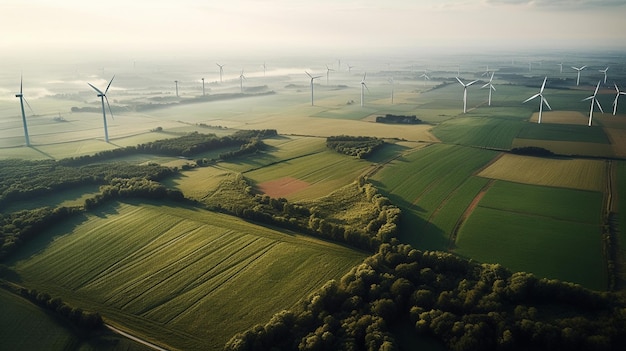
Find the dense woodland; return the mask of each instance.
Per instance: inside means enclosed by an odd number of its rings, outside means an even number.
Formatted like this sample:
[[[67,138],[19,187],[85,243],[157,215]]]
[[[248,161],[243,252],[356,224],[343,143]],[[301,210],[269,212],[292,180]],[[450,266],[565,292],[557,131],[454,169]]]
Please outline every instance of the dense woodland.
[[[385,142],[381,139],[373,137],[357,136],[348,136],[343,135],[339,136],[332,136],[327,138],[326,142],[326,146],[338,152],[349,156],[353,156],[361,159],[366,158],[372,154],[378,149],[383,146]]]
[[[423,122],[414,115],[399,115],[387,114],[384,116],[376,116],[376,122],[379,123],[402,124],[419,124]]]

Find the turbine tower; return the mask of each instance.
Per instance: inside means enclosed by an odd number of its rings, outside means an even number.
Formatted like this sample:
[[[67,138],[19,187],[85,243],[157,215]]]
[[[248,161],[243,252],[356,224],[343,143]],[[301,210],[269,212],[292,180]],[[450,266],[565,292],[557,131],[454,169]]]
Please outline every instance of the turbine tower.
[[[491,106],[492,90],[495,91],[496,89],[493,85],[493,83],[492,83],[495,72],[492,72],[491,75],[489,82],[482,86],[481,89],[484,88],[488,87],[489,89],[489,95],[488,102],[488,106]]]
[[[619,97],[621,95],[626,95],[626,92],[623,92],[619,90],[618,86],[614,83],[614,84],[616,91],[617,92],[616,97],[613,103],[614,108],[613,115],[616,115],[617,106]]]
[[[24,107],[24,101],[31,110],[32,113],[32,109],[28,103],[23,95],[23,79],[21,76],[20,83],[20,90],[19,94],[14,95],[20,99],[20,103],[22,116],[23,127],[24,131],[25,141],[27,147],[31,146],[29,137],[27,124]]]
[[[103,117],[104,132],[105,136],[105,142],[109,143],[108,130],[106,116],[106,111],[104,103],[105,99],[111,115],[113,118],[113,114],[107,97],[106,94],[108,91],[115,76],[113,76],[104,92],[103,92],[94,86],[90,83],[87,84],[94,89],[98,94],[97,96],[101,98],[102,109]]]
[[[392,77],[388,79],[388,80],[391,85],[391,104],[395,103],[394,102],[394,91],[395,85],[394,78]]]
[[[179,97],[178,84],[178,80],[173,81],[175,82],[175,88],[176,96]]]
[[[544,88],[546,83],[547,77],[545,77],[542,85],[539,92],[526,100],[522,102],[525,103],[538,97],[540,97],[540,104],[539,109],[538,124],[542,123],[541,122],[542,114],[542,107],[544,103],[551,111],[551,108],[547,100],[543,95]]]
[[[243,80],[247,78],[244,75],[244,70],[242,69],[239,77],[240,81],[240,90],[243,95]]]
[[[560,74],[562,74],[563,67],[563,63],[558,63],[560,64],[556,64],[560,67]]]
[[[360,82],[361,86],[361,107],[364,107],[364,91],[366,88],[369,92],[369,90],[365,82],[366,77],[366,73],[365,72],[362,81]]]
[[[588,124],[589,128],[592,124],[592,120],[594,107],[594,103],[596,104],[602,113],[604,113],[602,108],[599,102],[596,98],[597,92],[598,92],[601,81],[599,81],[594,92],[594,94],[580,101],[592,100],[591,101],[590,111]]]
[[[575,85],[579,86],[580,75],[581,71],[585,69],[587,67],[586,65],[579,68],[572,66],[571,67],[575,70],[577,71],[577,84]]]
[[[311,106],[314,106],[314,79],[320,78],[322,76],[313,76],[306,71],[305,72],[310,78],[311,97]]]
[[[263,67],[264,77],[266,76],[266,63],[264,62],[262,66]]]
[[[473,84],[477,82],[477,80],[475,80],[471,82],[466,84],[461,81],[458,77],[456,77],[457,81],[464,87],[463,98],[463,111],[464,115],[466,113],[467,97],[467,88]]]
[[[205,78],[201,78],[202,82],[202,95],[205,96]]]
[[[609,68],[608,65],[604,70],[600,70],[598,71],[604,74],[604,84],[606,85],[607,76],[607,72]]]
[[[329,75],[330,71],[334,71],[334,69],[329,68],[327,64],[326,66],[327,70],[326,76],[327,80],[326,78],[327,82],[326,85],[329,85]]]
[[[219,69],[220,83],[222,83],[223,71],[223,66],[225,65],[221,65],[218,63],[215,64],[219,67]]]

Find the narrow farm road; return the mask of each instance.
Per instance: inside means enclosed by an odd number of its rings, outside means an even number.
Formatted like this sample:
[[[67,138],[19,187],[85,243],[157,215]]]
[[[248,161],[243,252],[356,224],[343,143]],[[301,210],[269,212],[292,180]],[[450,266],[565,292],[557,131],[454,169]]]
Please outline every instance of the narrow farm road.
[[[155,350],[162,351],[167,351],[169,350],[163,348],[144,340],[134,336],[128,333],[116,328],[111,325],[105,323],[105,326],[112,331],[125,337],[132,340],[149,347]]]

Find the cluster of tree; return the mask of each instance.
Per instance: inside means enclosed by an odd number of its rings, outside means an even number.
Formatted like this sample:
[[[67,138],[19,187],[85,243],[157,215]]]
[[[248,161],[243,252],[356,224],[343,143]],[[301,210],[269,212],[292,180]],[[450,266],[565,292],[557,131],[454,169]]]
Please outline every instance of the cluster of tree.
[[[0,160],[0,206],[11,201],[29,199],[57,191],[71,188],[80,185],[105,184],[114,178],[128,178],[139,177],[154,180],[162,179],[176,173],[175,169],[152,164],[146,165],[136,165],[124,162],[120,162],[105,164],[96,164],[79,167],[70,166],[66,161],[43,160],[35,161],[12,159],[8,160]]]
[[[373,137],[357,136],[348,136],[343,135],[339,136],[332,136],[327,138],[326,142],[326,146],[340,153],[350,156],[354,156],[358,158],[366,158],[379,148],[385,143],[384,140]]]
[[[92,330],[97,329],[103,326],[103,321],[101,315],[96,312],[85,311],[78,307],[72,307],[57,297],[53,299],[49,294],[36,291],[38,290],[21,288],[19,294],[28,299],[39,306],[54,312],[58,315],[68,320],[77,326],[83,329]]]
[[[234,336],[225,346],[225,350],[255,350],[268,349],[297,350],[388,350],[399,349],[393,332],[407,323],[420,335],[436,338],[450,350],[622,350],[626,342],[626,299],[623,294],[593,292],[573,284],[538,278],[528,273],[513,273],[496,264],[480,264],[443,252],[423,252],[406,245],[388,243],[380,245],[378,252],[353,269],[338,281],[332,279],[295,309],[278,313],[266,325],[258,325]]]
[[[549,157],[554,155],[555,154],[551,151],[540,147],[532,146],[528,146],[524,147],[520,147],[511,149],[510,152],[514,154],[542,157]]]
[[[252,154],[265,149],[266,145],[261,139],[254,138],[247,143],[240,146],[240,149],[235,151],[230,151],[225,153],[221,153],[219,156],[220,159],[225,160],[230,159],[248,154]]]
[[[399,115],[387,114],[384,116],[376,116],[376,122],[379,123],[402,124],[419,124],[423,122],[414,115]]]
[[[169,189],[158,182],[142,178],[115,178],[108,184],[100,187],[100,193],[91,198],[87,198],[84,203],[85,210],[91,210],[110,200],[126,198],[164,199],[176,201],[180,201],[184,200],[184,195],[178,190]]]
[[[34,237],[41,231],[69,217],[81,212],[81,209],[76,207],[59,207],[55,208],[47,207],[30,210],[26,210],[4,214],[0,212],[0,261],[15,250],[22,244]]]
[[[229,213],[240,217],[289,229],[296,230],[312,235],[344,243],[367,250],[375,251],[381,243],[391,241],[396,235],[401,212],[399,208],[392,204],[389,199],[378,193],[375,187],[368,183],[362,178],[350,186],[356,187],[354,202],[363,201],[369,203],[369,214],[361,224],[352,223],[347,225],[340,221],[334,221],[323,214],[326,212],[320,203],[312,208],[299,204],[293,204],[282,198],[272,198],[266,195],[254,194],[252,189],[241,175],[232,179],[226,180],[222,185],[219,193],[220,197],[207,199],[205,203],[212,209]],[[362,199],[355,198],[360,194]]]

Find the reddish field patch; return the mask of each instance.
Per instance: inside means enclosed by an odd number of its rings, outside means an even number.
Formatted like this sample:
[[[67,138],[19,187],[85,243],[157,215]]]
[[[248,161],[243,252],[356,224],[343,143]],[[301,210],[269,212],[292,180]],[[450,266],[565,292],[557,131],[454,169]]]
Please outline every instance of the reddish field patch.
[[[300,180],[292,177],[286,177],[278,179],[261,183],[257,185],[257,189],[263,193],[271,197],[275,198],[284,197],[288,195],[303,189],[309,187],[309,183]]]

